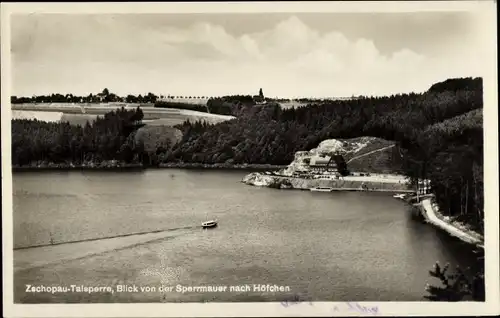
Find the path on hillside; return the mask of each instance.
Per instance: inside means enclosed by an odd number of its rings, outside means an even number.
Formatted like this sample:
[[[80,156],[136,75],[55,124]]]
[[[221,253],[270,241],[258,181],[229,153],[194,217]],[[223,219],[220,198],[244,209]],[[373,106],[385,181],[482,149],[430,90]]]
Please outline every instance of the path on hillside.
[[[394,147],[396,145],[390,145],[392,146],[388,146],[374,150],[364,154],[357,156],[354,157],[347,161],[347,163],[348,163],[356,159],[358,159],[365,156],[378,152]]]
[[[453,236],[457,237],[466,242],[474,244],[480,244],[481,240],[477,239],[477,238],[470,235],[464,231],[445,221],[441,219],[436,215],[432,206],[431,199],[424,199],[421,203],[426,215],[429,222],[443,229]]]

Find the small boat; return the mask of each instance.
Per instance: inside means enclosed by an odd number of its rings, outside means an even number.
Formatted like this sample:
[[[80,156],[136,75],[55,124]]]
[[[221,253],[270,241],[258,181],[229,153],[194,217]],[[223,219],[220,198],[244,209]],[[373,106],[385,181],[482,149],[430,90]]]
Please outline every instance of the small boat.
[[[329,192],[333,191],[333,188],[329,187],[318,187],[314,188],[311,188],[310,191],[321,192]]]
[[[217,226],[217,220],[211,220],[209,221],[203,222],[202,224],[202,228],[206,229],[207,228],[213,228]]]
[[[393,197],[397,199],[403,199],[401,200],[405,199],[406,195],[407,194],[395,194]]]

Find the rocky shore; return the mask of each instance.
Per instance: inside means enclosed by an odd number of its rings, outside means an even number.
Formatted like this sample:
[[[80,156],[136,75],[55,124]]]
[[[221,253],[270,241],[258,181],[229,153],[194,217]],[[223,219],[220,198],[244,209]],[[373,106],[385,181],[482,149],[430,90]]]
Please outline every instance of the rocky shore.
[[[391,174],[349,173],[349,175],[341,177],[339,173],[333,172],[328,172],[327,170],[319,171],[311,168],[311,162],[316,162],[319,158],[327,162],[332,155],[338,155],[351,158],[357,155],[362,150],[376,142],[375,138],[365,137],[355,140],[348,140],[328,139],[321,142],[318,147],[307,151],[299,151],[295,153],[293,161],[283,169],[274,169],[274,172],[257,173],[252,173],[244,177],[242,182],[249,185],[283,189],[297,189],[330,188],[333,190],[346,191],[371,191],[394,192],[414,192],[407,182],[404,176]]]

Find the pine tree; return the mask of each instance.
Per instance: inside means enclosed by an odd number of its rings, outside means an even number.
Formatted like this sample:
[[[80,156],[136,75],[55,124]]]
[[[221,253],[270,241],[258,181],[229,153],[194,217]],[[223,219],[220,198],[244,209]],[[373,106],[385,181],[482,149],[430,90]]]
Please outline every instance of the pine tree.
[[[462,269],[457,266],[455,274],[448,274],[449,264],[446,264],[442,269],[437,261],[433,269],[428,273],[433,277],[438,278],[441,282],[442,286],[434,286],[427,284],[426,291],[430,294],[423,297],[432,301],[448,301],[477,300],[484,300],[484,274],[482,270],[474,276],[471,280],[469,280]]]

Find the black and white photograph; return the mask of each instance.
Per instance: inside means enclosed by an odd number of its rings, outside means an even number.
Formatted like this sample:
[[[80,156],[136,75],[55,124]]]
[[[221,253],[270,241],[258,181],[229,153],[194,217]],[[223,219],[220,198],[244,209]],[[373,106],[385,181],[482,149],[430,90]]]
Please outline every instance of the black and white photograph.
[[[4,271],[4,302],[9,307],[5,317],[80,316],[175,316],[316,316],[499,313],[498,226],[498,172],[496,30],[496,2],[333,2],[203,3],[14,4],[2,4],[2,191]],[[106,306],[93,313],[88,303]],[[138,308],[119,307],[134,303]]]

